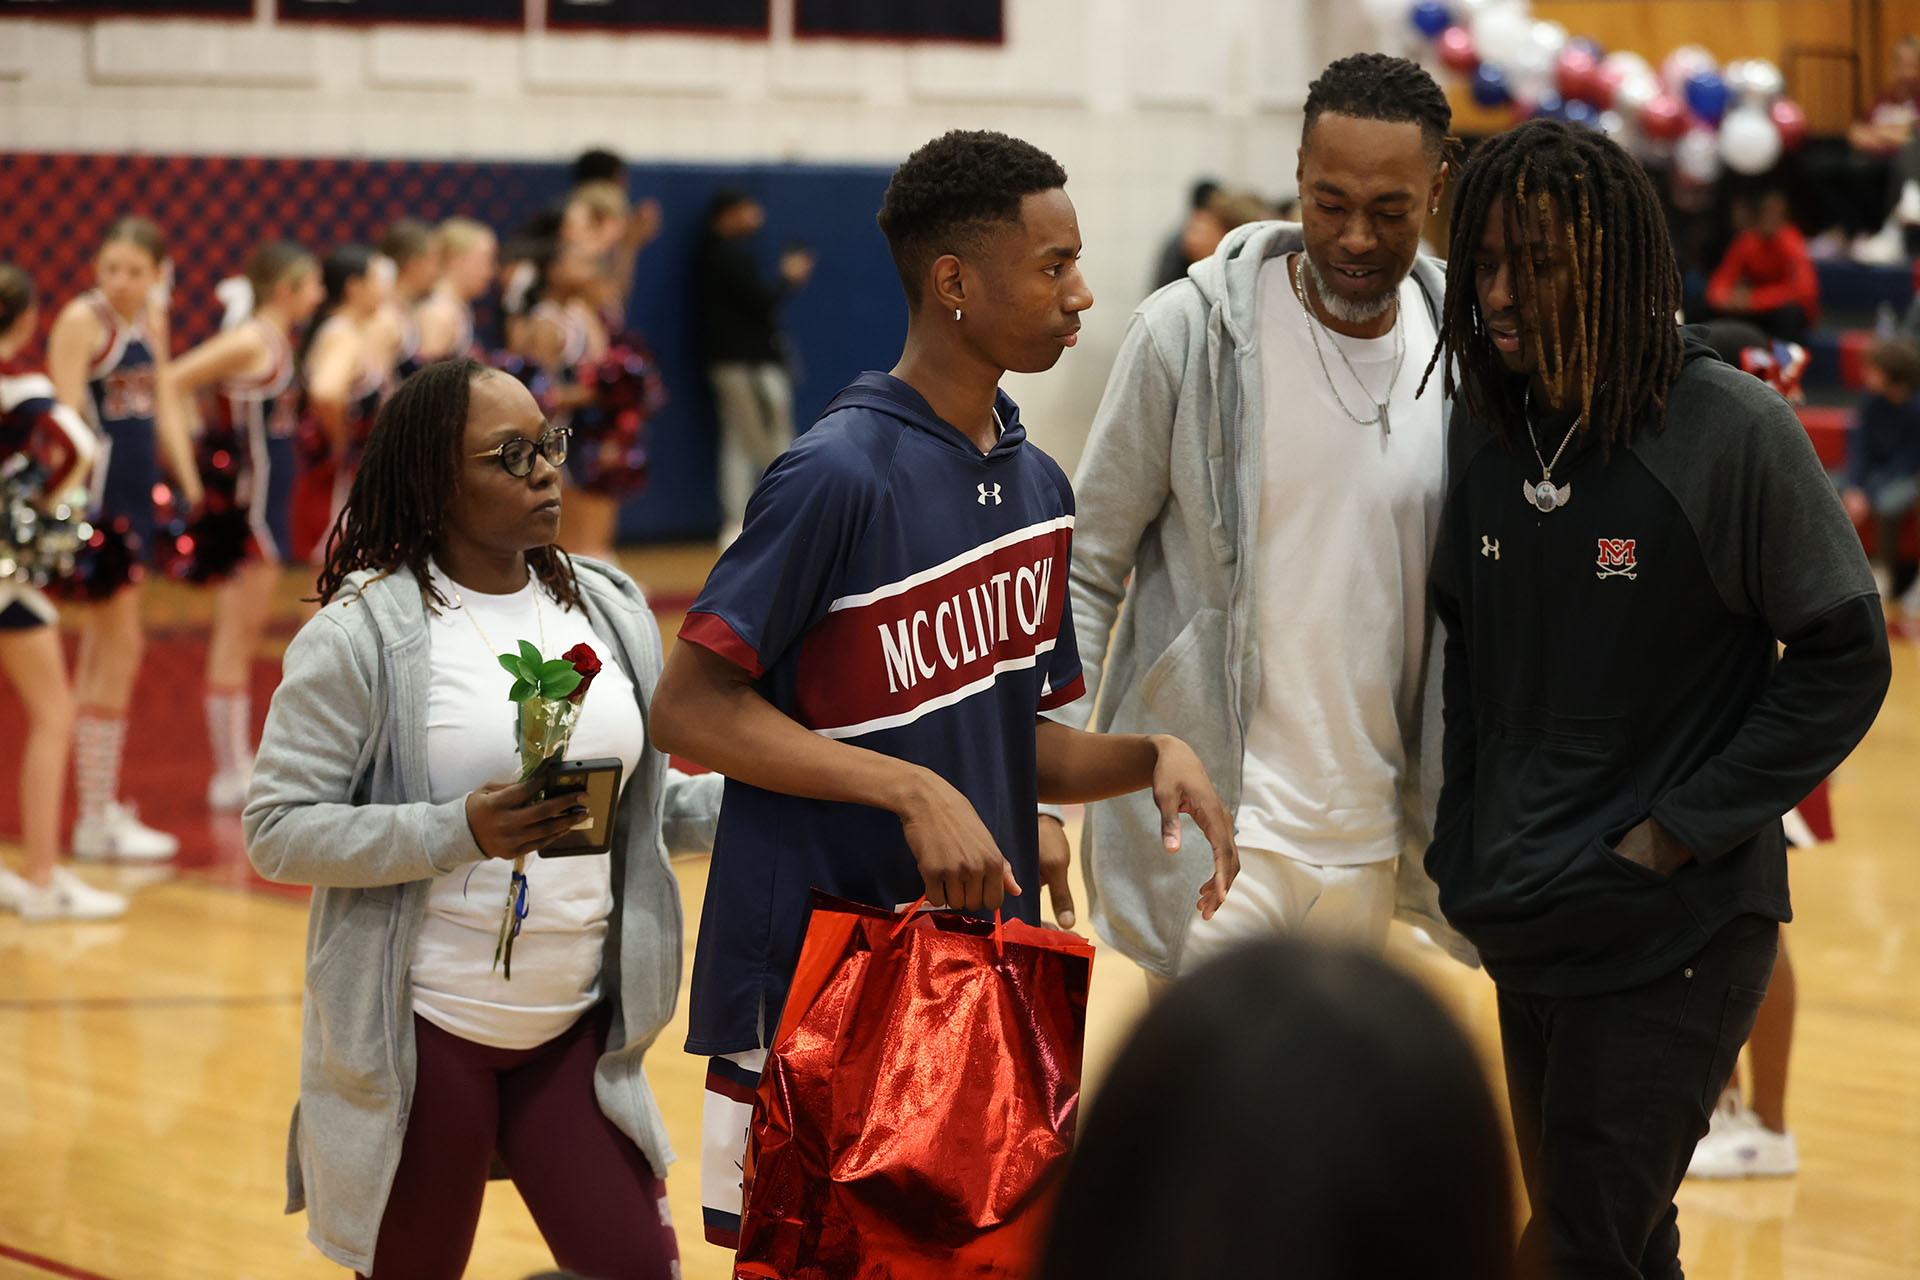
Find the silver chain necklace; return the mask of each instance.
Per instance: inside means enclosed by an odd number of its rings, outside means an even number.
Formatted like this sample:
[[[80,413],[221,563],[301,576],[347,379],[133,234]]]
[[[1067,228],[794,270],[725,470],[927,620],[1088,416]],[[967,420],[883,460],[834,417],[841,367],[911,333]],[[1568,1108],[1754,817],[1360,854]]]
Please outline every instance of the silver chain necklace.
[[[1578,415],[1550,461],[1542,456],[1531,416],[1531,379],[1527,382],[1523,406],[1523,416],[1534,453],[1542,468],[1542,477],[1538,483],[1523,481],[1523,494],[1527,502],[1541,513],[1550,512],[1568,504],[1571,490],[1570,482],[1556,487],[1551,482],[1552,468],[1557,466],[1565,449],[1585,420],[1585,414]]]
[[[1371,418],[1361,418],[1349,409],[1330,372],[1319,335],[1321,324],[1306,295],[1304,253],[1289,272],[1290,282],[1303,310],[1307,327],[1323,377],[1343,413],[1357,425],[1379,425],[1384,435],[1390,435],[1389,399],[1402,371],[1405,352],[1405,335],[1398,323],[1398,299],[1395,300],[1396,315],[1393,328],[1396,351],[1392,373],[1388,379],[1383,397],[1374,397],[1337,341],[1331,344],[1354,381],[1375,405],[1377,414]]]

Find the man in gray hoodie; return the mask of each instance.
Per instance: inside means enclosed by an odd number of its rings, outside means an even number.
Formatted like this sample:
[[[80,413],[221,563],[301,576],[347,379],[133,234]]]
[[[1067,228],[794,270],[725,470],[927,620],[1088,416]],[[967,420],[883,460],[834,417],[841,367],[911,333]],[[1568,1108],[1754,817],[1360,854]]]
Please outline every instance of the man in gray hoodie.
[[[1445,267],[1418,251],[1425,220],[1437,210],[1447,176],[1451,114],[1443,91],[1412,61],[1362,53],[1332,63],[1310,87],[1299,159],[1302,224],[1250,223],[1135,312],[1074,482],[1079,498],[1070,591],[1088,691],[1069,713],[1106,731],[1175,733],[1198,751],[1235,818],[1243,870],[1234,893],[1210,921],[1193,918],[1191,886],[1205,878],[1206,842],[1192,839],[1168,858],[1153,805],[1124,797],[1093,808],[1083,847],[1096,928],[1155,976],[1190,969],[1231,941],[1300,927],[1378,946],[1397,907],[1453,948],[1417,859],[1399,854],[1424,849],[1432,797],[1419,785],[1427,701],[1431,628],[1425,599],[1427,567],[1443,495],[1445,408],[1436,389],[1416,395],[1436,339]]]

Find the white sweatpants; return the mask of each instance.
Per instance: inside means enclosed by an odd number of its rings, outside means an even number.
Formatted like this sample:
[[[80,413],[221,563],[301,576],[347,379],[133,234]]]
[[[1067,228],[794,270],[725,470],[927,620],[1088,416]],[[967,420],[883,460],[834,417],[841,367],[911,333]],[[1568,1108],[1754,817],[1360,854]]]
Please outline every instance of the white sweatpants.
[[[1240,846],[1241,869],[1222,906],[1209,921],[1196,919],[1190,927],[1180,965],[1185,974],[1241,942],[1293,933],[1357,945],[1376,951],[1383,949],[1396,902],[1396,858],[1356,865],[1325,866],[1306,862],[1279,852]]]

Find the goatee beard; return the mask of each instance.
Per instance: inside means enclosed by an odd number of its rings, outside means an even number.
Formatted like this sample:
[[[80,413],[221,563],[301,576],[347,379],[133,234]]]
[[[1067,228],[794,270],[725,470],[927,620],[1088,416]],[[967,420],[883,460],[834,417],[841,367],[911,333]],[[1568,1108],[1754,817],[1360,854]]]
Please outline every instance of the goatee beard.
[[[1397,299],[1400,280],[1396,280],[1393,287],[1373,301],[1357,302],[1345,298],[1330,289],[1310,255],[1302,252],[1303,268],[1312,286],[1314,294],[1330,316],[1343,324],[1362,325],[1376,321],[1393,307]]]

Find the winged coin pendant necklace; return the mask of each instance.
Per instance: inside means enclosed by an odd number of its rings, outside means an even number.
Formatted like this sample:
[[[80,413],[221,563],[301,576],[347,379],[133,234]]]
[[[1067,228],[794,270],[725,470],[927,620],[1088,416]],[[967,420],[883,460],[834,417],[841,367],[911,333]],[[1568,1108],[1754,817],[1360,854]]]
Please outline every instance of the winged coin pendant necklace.
[[[1541,466],[1542,476],[1538,482],[1523,481],[1523,494],[1527,503],[1544,514],[1569,504],[1571,493],[1570,483],[1554,486],[1551,477],[1552,469],[1558,465],[1564,451],[1585,420],[1585,413],[1577,417],[1550,461],[1542,456],[1531,416],[1531,380],[1527,386],[1523,408],[1523,414],[1534,453]]]

